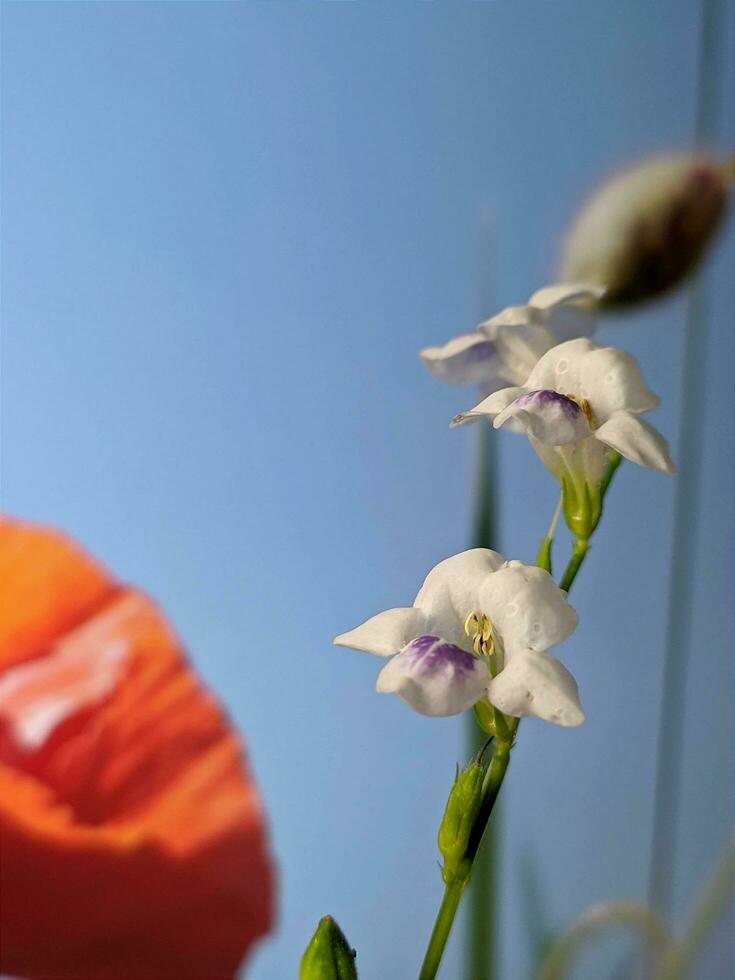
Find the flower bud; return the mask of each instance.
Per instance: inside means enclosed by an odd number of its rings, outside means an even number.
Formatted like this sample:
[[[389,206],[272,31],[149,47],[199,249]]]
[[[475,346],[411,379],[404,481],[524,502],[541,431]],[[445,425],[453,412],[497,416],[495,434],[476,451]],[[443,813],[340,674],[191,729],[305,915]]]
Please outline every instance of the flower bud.
[[[725,212],[730,181],[727,166],[701,155],[669,154],[636,165],[609,180],[591,198],[578,215],[567,237],[562,274],[563,281],[588,283],[606,289],[598,304],[604,308],[622,307],[650,300],[671,290],[695,270],[713,237]]]
[[[471,862],[465,859],[470,834],[482,800],[482,787],[484,776],[484,768],[474,761],[468,768],[458,774],[449,796],[438,834],[438,846],[444,858],[443,879],[448,884],[456,879],[463,880],[468,879],[471,868]]]
[[[314,934],[302,957],[300,968],[300,980],[358,980],[355,964],[356,951],[351,948],[336,921],[330,916],[324,916],[320,921]]]

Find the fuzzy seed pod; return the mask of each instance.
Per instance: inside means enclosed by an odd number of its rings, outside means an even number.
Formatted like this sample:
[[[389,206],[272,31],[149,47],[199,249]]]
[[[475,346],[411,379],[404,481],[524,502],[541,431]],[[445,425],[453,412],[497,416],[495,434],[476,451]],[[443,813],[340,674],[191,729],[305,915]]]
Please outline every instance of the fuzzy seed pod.
[[[629,306],[651,300],[672,290],[695,270],[718,228],[726,211],[729,187],[727,167],[705,155],[669,154],[640,163],[613,177],[596,191],[578,215],[567,236],[561,275],[562,281],[583,282],[606,288],[599,305],[608,308]]]

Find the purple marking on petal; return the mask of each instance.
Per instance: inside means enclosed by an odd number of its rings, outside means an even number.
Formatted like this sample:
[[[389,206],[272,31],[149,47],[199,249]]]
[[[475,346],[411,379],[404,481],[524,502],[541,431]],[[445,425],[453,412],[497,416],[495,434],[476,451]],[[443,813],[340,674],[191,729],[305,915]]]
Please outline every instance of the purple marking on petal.
[[[479,333],[472,333],[456,337],[441,347],[429,348],[421,352],[422,359],[432,373],[446,382],[468,384],[492,382],[497,371],[499,362],[495,343]]]
[[[488,340],[473,345],[465,350],[461,356],[462,361],[468,365],[486,361],[497,356],[497,352],[495,343]]]
[[[582,408],[572,399],[554,390],[550,390],[546,389],[527,392],[527,393],[518,397],[513,404],[516,407],[522,408],[531,404],[537,404],[543,406],[547,406],[555,404],[562,408],[569,418],[573,419],[583,412]]]
[[[422,673],[429,673],[444,667],[450,668],[454,673],[468,673],[473,671],[476,663],[476,658],[470,653],[455,645],[443,640],[437,636],[425,635],[412,640],[400,653],[406,656],[419,667]]]

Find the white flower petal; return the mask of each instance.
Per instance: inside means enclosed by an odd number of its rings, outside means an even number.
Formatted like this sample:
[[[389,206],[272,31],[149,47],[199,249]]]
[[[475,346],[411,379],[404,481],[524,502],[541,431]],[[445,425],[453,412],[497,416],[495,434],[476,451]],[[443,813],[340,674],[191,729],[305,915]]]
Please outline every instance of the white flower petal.
[[[586,718],[580,704],[577,684],[570,672],[556,659],[546,654],[527,651],[517,651],[504,668],[488,685],[488,697],[492,704],[506,714],[516,717],[534,716],[565,727],[579,726]]]
[[[580,337],[588,337],[594,334],[597,326],[597,315],[594,310],[574,305],[561,305],[550,310],[548,314],[547,327],[556,339],[556,344]]]
[[[578,623],[578,615],[550,574],[543,569],[515,560],[507,563],[486,580],[480,591],[479,608],[490,616],[495,627],[499,630],[506,650],[521,648],[543,651],[560,643],[571,635]]]
[[[601,483],[609,456],[609,452],[604,444],[597,439],[596,433],[574,443],[556,446],[545,445],[529,434],[529,441],[546,468],[559,480],[571,478],[580,487],[585,481],[593,488]]]
[[[598,440],[614,449],[627,459],[637,464],[669,474],[676,473],[676,468],[671,458],[667,442],[659,432],[644,420],[628,413],[622,411],[616,413],[594,433]]]
[[[477,329],[486,334],[490,339],[495,340],[498,328],[508,326],[540,325],[544,319],[543,315],[528,305],[508,306],[487,320],[479,324]]]
[[[552,333],[544,327],[527,324],[519,326],[503,326],[497,330],[495,340],[498,356],[509,379],[519,384],[526,379],[541,356],[556,344],[556,340]]]
[[[503,383],[498,374],[499,363],[496,349],[492,341],[480,331],[459,336],[452,339],[442,346],[426,348],[420,352],[420,357],[428,369],[438,378],[449,383],[458,383],[490,385]]]
[[[636,360],[627,352],[613,348],[599,348],[588,353],[581,362],[578,397],[589,399],[596,420],[600,423],[607,421],[614,413],[621,410],[637,414],[655,409],[659,402],[658,397],[647,388]]]
[[[588,302],[592,303],[599,299],[604,293],[604,289],[594,285],[578,283],[568,283],[547,286],[535,292],[529,299],[529,305],[541,309],[548,309],[561,304],[570,304],[576,302]]]
[[[393,655],[425,630],[425,618],[421,610],[413,607],[389,609],[374,616],[356,628],[338,636],[333,641],[335,645],[352,648],[385,657]]]
[[[585,336],[559,344],[544,354],[526,380],[524,386],[529,390],[553,389],[563,394],[569,394],[575,397],[588,397],[580,395],[580,375],[582,363],[591,350],[599,350],[599,346]]]
[[[485,661],[437,636],[424,635],[417,638],[387,663],[378,676],[377,690],[382,693],[396,693],[414,710],[425,715],[441,717],[457,714],[469,709],[484,695],[490,677]]]
[[[453,418],[450,424],[451,428],[474,423],[483,418],[492,417],[501,412],[517,398],[526,392],[525,387],[508,387],[495,392],[484,399],[472,409],[467,412],[461,413]]]
[[[552,445],[562,445],[576,442],[589,436],[591,431],[589,424],[584,412],[576,402],[552,389],[525,392],[517,398],[495,418],[493,425],[498,429],[511,420],[515,420],[531,435],[541,442]]]
[[[414,605],[424,613],[427,631],[458,641],[464,637],[464,623],[469,614],[478,610],[480,593],[489,576],[504,565],[504,557],[493,551],[481,548],[468,550],[442,561],[430,571],[416,597]]]

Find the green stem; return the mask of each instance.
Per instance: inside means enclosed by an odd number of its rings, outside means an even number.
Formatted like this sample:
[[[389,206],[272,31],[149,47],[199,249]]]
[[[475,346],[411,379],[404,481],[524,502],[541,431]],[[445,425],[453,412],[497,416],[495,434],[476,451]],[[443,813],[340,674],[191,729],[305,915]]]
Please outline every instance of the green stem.
[[[560,497],[545,538],[542,540],[535,564],[552,574],[552,549],[558,523],[562,511],[564,498],[562,493]]]
[[[544,569],[552,574],[552,554],[553,538],[546,537],[542,541],[536,559],[535,564],[539,567]]]
[[[474,824],[470,836],[466,856],[472,864],[480,846],[481,841],[499,793],[509,764],[512,733],[510,739],[497,741],[495,751],[483,785],[483,798]]]
[[[589,541],[586,539],[577,539],[572,556],[558,586],[568,593],[581,567],[589,548]]]
[[[456,880],[445,886],[445,893],[437,915],[418,980],[435,980],[463,892],[466,886],[486,828],[502,785],[510,759],[511,739],[496,742],[495,752],[483,784],[483,797],[471,832],[465,857],[468,861],[470,869],[469,876],[462,881]]]
[[[574,551],[559,584],[561,589],[568,592],[578,573],[589,549],[589,539],[578,538],[575,543]],[[613,451],[610,456],[606,470],[601,482],[600,491],[601,499],[603,503],[613,478],[622,461],[621,455]],[[546,568],[541,561],[543,554],[543,545],[536,563]]]
[[[445,886],[445,892],[434,926],[418,980],[432,980],[436,976],[463,892],[467,881],[456,880]]]

